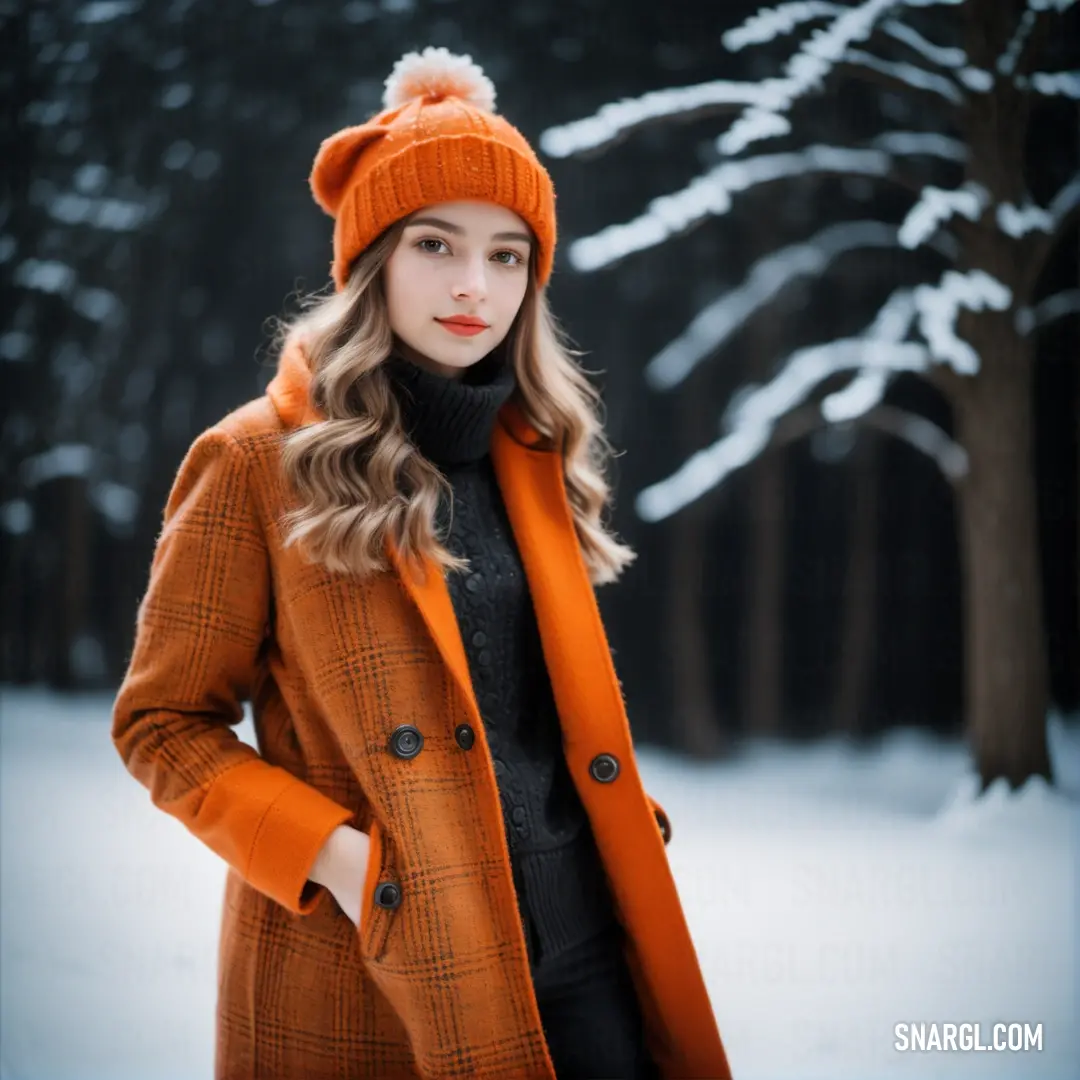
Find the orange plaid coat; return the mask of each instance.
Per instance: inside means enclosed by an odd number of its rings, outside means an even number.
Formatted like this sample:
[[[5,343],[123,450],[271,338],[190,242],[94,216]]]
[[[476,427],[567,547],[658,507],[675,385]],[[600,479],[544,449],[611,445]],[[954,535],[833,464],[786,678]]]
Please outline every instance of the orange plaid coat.
[[[553,1079],[518,916],[493,767],[445,580],[436,569],[421,580],[390,550],[394,571],[363,582],[308,564],[295,548],[284,549],[280,517],[290,503],[278,456],[283,430],[319,419],[310,406],[306,357],[296,348],[285,350],[266,395],[238,409],[197,439],[181,465],[166,507],[129,668],[115,703],[112,738],[128,769],[149,791],[154,805],[175,817],[229,864],[220,932],[215,1076],[221,1080],[343,1080],[360,1077]],[[535,434],[512,403],[501,411],[490,449],[532,595],[558,707],[569,768],[590,819],[622,922],[651,1049],[666,1078],[729,1078],[728,1064],[665,853],[666,819],[641,786],[618,680],[572,524],[559,455],[528,448]],[[366,831],[372,840],[360,931],[307,873],[329,833],[344,822]],[[398,724],[414,724],[424,736],[422,752],[407,761],[388,752],[388,735]],[[592,780],[588,766],[601,753],[616,755],[622,768],[612,783]],[[235,735],[245,698],[252,702],[258,752]],[[374,904],[375,884],[397,883],[403,900],[392,910]],[[471,723],[477,740],[467,752],[454,739],[458,724]]]

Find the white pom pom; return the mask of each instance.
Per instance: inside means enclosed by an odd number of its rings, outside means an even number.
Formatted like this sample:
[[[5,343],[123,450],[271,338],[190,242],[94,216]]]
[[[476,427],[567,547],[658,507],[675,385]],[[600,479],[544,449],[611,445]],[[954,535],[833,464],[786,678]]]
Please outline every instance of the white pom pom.
[[[451,54],[446,48],[429,46],[420,53],[410,52],[401,57],[386,80],[383,98],[384,109],[396,108],[417,97],[430,96],[434,97],[455,96],[481,109],[491,112],[495,111],[495,86],[470,56]]]

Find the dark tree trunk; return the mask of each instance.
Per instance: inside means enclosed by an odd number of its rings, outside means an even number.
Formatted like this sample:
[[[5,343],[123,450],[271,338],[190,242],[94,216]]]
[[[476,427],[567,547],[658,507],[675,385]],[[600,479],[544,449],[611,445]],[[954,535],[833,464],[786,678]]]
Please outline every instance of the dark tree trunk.
[[[1046,734],[1049,683],[1039,556],[1033,437],[1033,352],[1030,342],[1015,331],[1015,311],[1030,303],[1033,284],[1027,271],[1032,259],[1031,236],[1013,240],[997,227],[992,212],[963,233],[965,241],[961,270],[983,270],[1012,291],[1012,307],[1003,313],[962,311],[956,325],[960,337],[971,343],[980,360],[977,374],[949,381],[958,437],[969,456],[969,474],[959,486],[959,527],[964,596],[966,730],[984,788],[1000,776],[1015,788],[1034,775],[1052,779]],[[1030,101],[1010,80],[997,79],[992,93],[969,96],[961,119],[969,150],[967,178],[987,189],[993,203],[1010,202],[1018,206],[1029,194],[1024,169]],[[1009,41],[1025,5],[1019,0],[976,0],[965,6],[968,62],[991,69]],[[1028,62],[1040,43],[1034,37],[1028,48]]]
[[[868,728],[865,710],[874,658],[875,627],[877,606],[878,464],[878,437],[874,432],[861,432],[853,455],[854,495],[848,534],[847,561],[842,609],[841,641],[838,659],[835,717],[835,729],[850,735],[867,734]]]
[[[678,746],[694,757],[712,758],[722,754],[726,743],[714,695],[703,575],[708,555],[707,539],[711,515],[711,500],[700,500],[675,515],[670,524],[668,591],[666,602],[666,640],[671,646],[673,725]],[[679,428],[683,438],[683,449],[689,453],[706,439],[712,417],[710,395],[695,387],[679,395],[677,407]]]
[[[672,651],[674,725],[678,746],[695,757],[712,758],[723,752],[724,744],[711,685],[710,662],[702,601],[702,571],[704,564],[707,520],[699,504],[684,510],[673,518],[670,548],[670,587],[667,606],[667,635]]]
[[[1034,775],[1052,779],[1046,736],[1048,677],[1038,553],[1032,438],[1032,358],[1026,344],[1013,333],[1006,319],[983,315],[971,321],[970,338],[982,357],[982,372],[957,397],[958,434],[969,455],[970,472],[960,487],[960,530],[964,578],[967,731],[983,786],[1002,776],[1015,788]]]
[[[782,449],[767,450],[753,469],[750,478],[752,487],[749,519],[748,570],[747,623],[741,699],[744,704],[744,726],[748,733],[760,736],[774,736],[781,733],[782,719],[783,658],[785,539],[784,455]]]

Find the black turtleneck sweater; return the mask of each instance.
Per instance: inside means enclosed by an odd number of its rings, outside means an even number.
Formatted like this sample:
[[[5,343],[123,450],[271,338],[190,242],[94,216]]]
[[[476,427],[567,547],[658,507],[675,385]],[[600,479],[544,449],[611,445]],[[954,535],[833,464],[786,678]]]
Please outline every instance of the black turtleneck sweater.
[[[517,893],[532,962],[554,957],[611,926],[614,920],[610,895],[588,820],[569,774],[561,741],[561,730],[526,579],[488,451],[498,411],[514,392],[514,375],[497,350],[456,379],[439,376],[394,355],[386,366],[402,410],[405,430],[416,447],[448,479],[454,495],[440,506],[438,524],[449,551],[470,561],[468,571],[447,573],[447,582],[467,656],[474,691],[493,758]]]

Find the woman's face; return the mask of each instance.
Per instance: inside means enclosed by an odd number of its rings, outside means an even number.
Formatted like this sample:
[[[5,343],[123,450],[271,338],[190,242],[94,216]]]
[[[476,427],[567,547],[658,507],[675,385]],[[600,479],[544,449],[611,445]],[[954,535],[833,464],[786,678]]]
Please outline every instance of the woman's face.
[[[528,281],[531,238],[527,225],[515,212],[494,203],[475,201],[458,201],[430,205],[410,216],[383,272],[391,327],[407,359],[444,376],[457,377],[503,342],[521,305]]]

